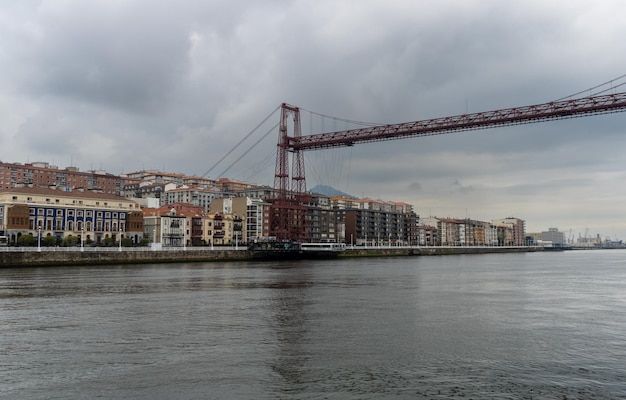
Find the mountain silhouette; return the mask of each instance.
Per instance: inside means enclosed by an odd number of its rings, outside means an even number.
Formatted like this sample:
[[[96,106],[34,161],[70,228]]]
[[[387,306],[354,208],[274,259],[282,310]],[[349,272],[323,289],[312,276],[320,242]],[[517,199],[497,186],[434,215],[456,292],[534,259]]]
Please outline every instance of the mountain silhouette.
[[[341,196],[350,198],[354,199],[358,199],[358,197],[351,195],[336,189],[330,186],[326,185],[317,185],[311,189],[310,190],[311,192],[324,195],[327,196]]]

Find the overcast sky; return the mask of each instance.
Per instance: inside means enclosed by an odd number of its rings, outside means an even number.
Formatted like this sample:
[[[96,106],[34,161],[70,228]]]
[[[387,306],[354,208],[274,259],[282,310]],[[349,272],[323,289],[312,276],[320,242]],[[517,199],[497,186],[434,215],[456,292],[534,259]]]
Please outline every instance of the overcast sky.
[[[547,102],[561,98],[626,74],[626,2],[621,0],[427,1],[408,0],[220,1],[96,0],[0,1],[0,161],[9,162],[47,161],[60,167],[75,166],[82,170],[101,169],[117,174],[145,169],[201,175],[284,102],[324,115],[378,123],[403,122]],[[361,145],[352,148],[305,152],[308,188],[324,183],[354,195],[413,203],[419,214],[488,220],[512,216],[526,220],[528,232],[555,227],[575,237],[586,232],[626,240],[626,113],[561,121]],[[277,129],[270,130],[280,117],[277,113],[207,176],[215,179],[226,170],[225,177],[273,185]],[[303,134],[353,127],[302,111]],[[253,149],[229,169],[257,141]]]

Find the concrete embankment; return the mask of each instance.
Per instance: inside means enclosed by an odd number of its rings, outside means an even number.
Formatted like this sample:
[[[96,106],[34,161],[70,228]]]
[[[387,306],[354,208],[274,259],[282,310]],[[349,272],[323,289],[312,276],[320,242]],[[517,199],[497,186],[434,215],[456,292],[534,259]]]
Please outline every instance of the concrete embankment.
[[[0,267],[39,266],[83,265],[126,264],[192,262],[231,261],[246,261],[254,259],[252,253],[247,250],[223,249],[210,250],[206,249],[198,250],[187,248],[189,249],[155,251],[145,250],[139,251],[133,250],[111,251],[111,249],[96,251],[68,251],[64,249],[42,249],[42,251],[18,251],[5,249],[0,252]],[[443,255],[500,253],[541,251],[544,249],[537,247],[426,247],[422,248],[396,247],[387,248],[379,247],[370,248],[355,247],[346,250],[340,257],[374,257]]]
[[[381,247],[369,248],[355,248],[346,250],[343,256],[350,257],[365,257],[370,256],[374,257],[401,256],[426,256],[449,255],[472,254],[503,253],[532,252],[543,251],[544,247],[410,247],[397,247],[385,248]]]
[[[250,259],[249,251],[225,250],[182,250],[152,251],[148,250],[144,251],[59,251],[52,250],[32,251],[0,251],[0,266],[44,266],[77,265],[126,264],[159,263],[194,262],[221,261],[233,261]]]

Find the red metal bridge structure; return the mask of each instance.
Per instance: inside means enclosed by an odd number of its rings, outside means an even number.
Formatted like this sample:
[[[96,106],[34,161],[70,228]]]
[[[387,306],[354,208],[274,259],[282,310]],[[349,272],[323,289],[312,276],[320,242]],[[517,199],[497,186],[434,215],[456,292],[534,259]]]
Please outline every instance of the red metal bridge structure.
[[[458,132],[573,118],[626,111],[626,92],[556,101],[540,104],[417,121],[368,127],[302,136],[300,125],[300,108],[286,104],[282,104],[277,148],[274,186],[275,194],[271,207],[270,235],[280,240],[308,241],[309,236],[306,212],[311,196],[307,195],[303,155],[303,151],[339,147],[352,146],[356,144],[444,134]],[[290,184],[289,159],[290,152],[292,156],[291,186]],[[290,135],[288,126],[293,127]]]

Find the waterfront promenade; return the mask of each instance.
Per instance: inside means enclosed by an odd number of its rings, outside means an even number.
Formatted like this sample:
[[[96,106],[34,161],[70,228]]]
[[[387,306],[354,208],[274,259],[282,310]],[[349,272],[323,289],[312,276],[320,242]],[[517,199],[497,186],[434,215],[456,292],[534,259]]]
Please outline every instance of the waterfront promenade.
[[[253,254],[244,246],[236,247],[207,247],[165,248],[158,250],[153,250],[148,247],[121,248],[115,247],[44,247],[40,248],[32,247],[6,247],[0,248],[0,267],[36,266],[76,265],[163,263],[186,262],[229,261],[245,261],[253,259]],[[447,246],[429,247],[409,246],[377,247],[349,246],[339,257],[373,257],[441,255],[498,253],[543,251],[543,247],[481,247]]]

